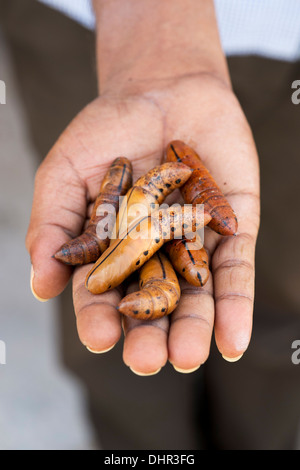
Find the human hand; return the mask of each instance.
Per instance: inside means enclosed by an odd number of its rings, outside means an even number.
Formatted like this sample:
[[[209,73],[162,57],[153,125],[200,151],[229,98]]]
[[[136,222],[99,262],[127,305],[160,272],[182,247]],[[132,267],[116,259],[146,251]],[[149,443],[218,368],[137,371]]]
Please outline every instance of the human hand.
[[[32,286],[37,296],[44,299],[55,297],[64,289],[73,271],[51,257],[62,244],[80,233],[87,216],[86,205],[96,199],[101,180],[114,157],[124,155],[133,162],[134,180],[161,162],[168,141],[179,139],[191,145],[199,154],[236,212],[239,223],[239,231],[237,237],[222,237],[208,230],[205,236],[205,247],[210,251],[212,276],[204,288],[199,289],[182,282],[182,297],[179,305],[171,316],[147,323],[124,317],[123,322],[125,336],[123,357],[126,364],[139,374],[151,374],[160,369],[168,360],[179,370],[191,371],[201,365],[208,357],[213,329],[217,345],[222,355],[232,359],[240,356],[247,348],[251,334],[254,287],[254,251],[259,222],[259,183],[257,154],[249,127],[237,101],[228,84],[211,74],[202,73],[148,83],[144,90],[130,91],[116,96],[108,91],[81,112],[62,135],[38,170],[31,219],[26,242],[32,260],[34,275]],[[74,303],[79,337],[85,346],[95,352],[107,351],[120,339],[122,332],[122,320],[116,307],[125,292],[119,289],[96,296],[88,292],[83,284],[90,265],[75,269],[73,280]],[[138,287],[130,286],[129,291]]]

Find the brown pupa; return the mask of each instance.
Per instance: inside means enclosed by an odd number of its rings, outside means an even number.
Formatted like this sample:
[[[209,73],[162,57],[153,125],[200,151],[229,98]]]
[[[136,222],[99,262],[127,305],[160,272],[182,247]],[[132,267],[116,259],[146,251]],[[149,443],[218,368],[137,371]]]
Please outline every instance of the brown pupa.
[[[99,194],[94,204],[92,214],[88,225],[83,234],[64,244],[54,256],[54,258],[68,265],[80,265],[95,262],[106,249],[109,245],[110,239],[110,234],[108,231],[105,238],[99,238],[97,234],[97,226],[104,218],[108,227],[113,226],[115,217],[119,207],[119,197],[125,195],[128,191],[132,184],[132,166],[130,161],[124,157],[118,157],[112,164],[106,174],[100,188]],[[102,205],[111,208],[111,212],[105,212],[105,214],[97,215],[99,210]]]
[[[173,312],[179,302],[181,290],[176,274],[168,258],[160,251],[157,251],[142,267],[139,274],[139,283],[140,291],[132,293],[123,298],[119,304],[118,308],[121,313],[127,316],[144,320],[151,320],[160,318]]]
[[[125,232],[129,225],[135,220],[149,214],[153,210],[164,201],[166,197],[176,189],[181,187],[188,179],[191,175],[193,170],[185,164],[176,162],[169,162],[155,167],[139,178],[129,190],[121,203],[115,226],[111,243],[118,237],[120,233]]]
[[[204,247],[200,248],[190,249],[190,244],[192,247],[193,240],[179,239],[168,242],[164,245],[164,249],[168,255],[176,271],[191,284],[198,287],[203,287],[206,283],[209,277],[209,264],[208,255]]]
[[[180,140],[174,140],[168,146],[166,152],[167,161],[180,162],[184,163],[195,170],[185,185],[180,189],[185,203],[190,204],[204,204],[205,210],[209,212],[212,218],[209,227],[220,235],[229,236],[236,234],[238,226],[237,219],[235,214],[229,203],[208,170],[204,165],[198,154],[190,147]]]
[[[177,206],[155,211],[150,215],[133,222],[122,236],[114,241],[106,251],[101,256],[89,272],[86,278],[85,284],[88,290],[94,294],[100,294],[121,284],[129,275],[137,270],[157,252],[162,247],[164,243],[175,238],[178,238],[186,233],[194,233],[203,226],[208,224],[211,219],[210,215],[206,213],[199,214],[196,207],[192,207],[187,211],[185,207]]]

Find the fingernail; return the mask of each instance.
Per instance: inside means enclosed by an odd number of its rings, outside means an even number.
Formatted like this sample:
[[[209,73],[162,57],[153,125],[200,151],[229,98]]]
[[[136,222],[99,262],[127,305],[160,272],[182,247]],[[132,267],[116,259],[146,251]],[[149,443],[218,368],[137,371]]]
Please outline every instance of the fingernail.
[[[34,290],[33,285],[34,273],[33,268],[31,265],[31,269],[30,284],[31,290],[33,295],[38,301],[42,302],[46,302],[50,299],[43,299],[38,296]]]
[[[179,368],[174,365],[173,366],[173,367],[176,371],[180,373],[184,373],[186,374],[194,372],[200,368],[201,364],[196,367],[191,369],[183,369]]]
[[[223,359],[224,359],[229,362],[236,362],[241,359],[241,358],[243,355],[242,353],[241,355],[231,358],[230,358],[226,356],[222,355]]]
[[[86,346],[86,347],[88,350],[90,352],[94,354],[102,354],[108,352],[113,349],[116,343],[114,344],[110,347],[104,350],[99,350],[101,351],[94,350]]]
[[[139,376],[152,376],[158,374],[160,372],[161,368],[160,368],[154,372],[148,373],[144,373],[136,371],[132,368],[130,366],[130,370],[135,374]]]

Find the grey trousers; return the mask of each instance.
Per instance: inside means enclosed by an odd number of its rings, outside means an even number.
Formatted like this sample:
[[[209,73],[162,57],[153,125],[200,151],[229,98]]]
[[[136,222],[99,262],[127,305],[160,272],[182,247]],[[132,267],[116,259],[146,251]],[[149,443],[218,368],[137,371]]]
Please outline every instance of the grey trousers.
[[[77,336],[70,287],[60,297],[59,317],[62,331],[61,356],[63,364],[82,380],[88,392],[88,411],[103,448],[108,450],[121,449],[227,449],[296,449],[300,418],[300,366],[292,363],[292,342],[300,338],[300,301],[299,278],[300,254],[298,235],[300,231],[299,212],[300,131],[300,107],[291,103],[291,82],[300,77],[300,64],[282,62],[256,57],[233,57],[228,60],[234,88],[252,128],[260,157],[261,168],[262,220],[257,249],[256,296],[252,342],[242,360],[231,365],[222,359],[213,342],[208,362],[192,375],[177,374],[169,364],[156,376],[144,378],[134,376],[122,362],[122,342],[106,355],[98,356],[92,355],[82,346]],[[27,114],[27,124],[39,156],[38,165],[57,138],[76,113],[97,95],[97,87],[94,44],[94,35],[66,17],[34,0],[0,0],[0,24],[9,46],[20,90]]]

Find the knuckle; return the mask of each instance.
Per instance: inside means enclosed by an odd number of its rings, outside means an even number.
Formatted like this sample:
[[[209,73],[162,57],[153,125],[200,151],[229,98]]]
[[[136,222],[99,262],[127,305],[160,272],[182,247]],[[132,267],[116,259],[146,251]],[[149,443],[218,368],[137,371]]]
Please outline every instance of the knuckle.
[[[248,271],[252,273],[254,272],[254,267],[253,263],[249,262],[248,260],[244,260],[236,258],[227,258],[216,266],[213,267],[213,271],[214,275],[222,273],[224,271],[226,271],[234,269],[242,269],[246,271]]]
[[[255,298],[251,295],[242,293],[232,292],[227,292],[215,296],[215,302],[218,303],[224,301],[238,301],[245,300],[249,302],[253,303],[254,299]]]
[[[212,325],[208,318],[201,314],[190,314],[186,313],[176,317],[177,318],[172,319],[172,325],[173,325],[177,322],[183,320],[190,320],[199,323],[201,327],[203,327],[211,331]]]

